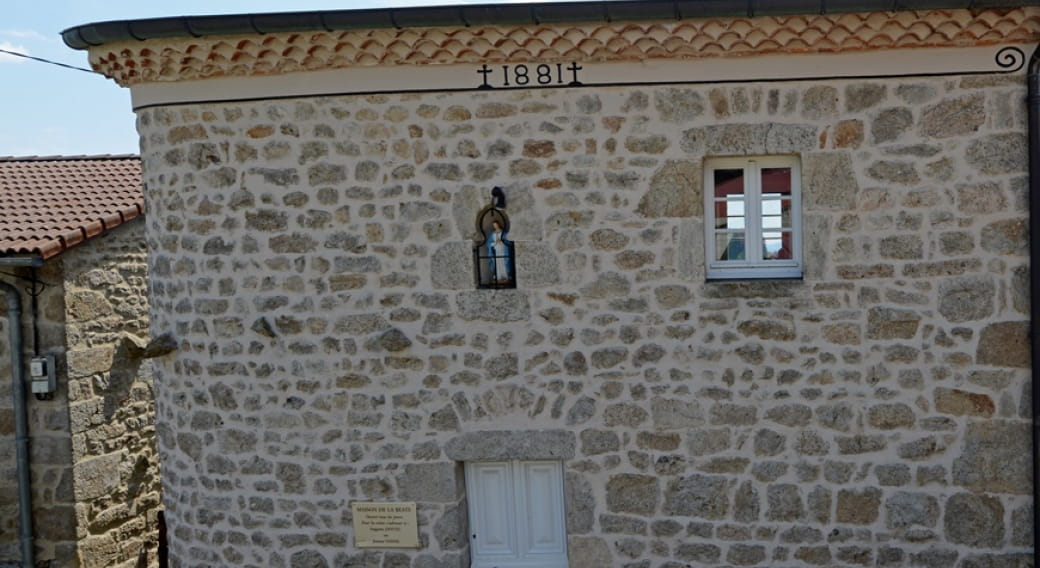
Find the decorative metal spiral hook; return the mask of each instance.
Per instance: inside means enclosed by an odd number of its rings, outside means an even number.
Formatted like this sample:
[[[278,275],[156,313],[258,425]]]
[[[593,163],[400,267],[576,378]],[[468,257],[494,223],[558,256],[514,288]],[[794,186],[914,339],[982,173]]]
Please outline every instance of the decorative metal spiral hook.
[[[1024,66],[1026,57],[1023,51],[1017,47],[1012,46],[1003,48],[996,53],[995,60],[996,64],[1006,72],[1014,72],[1019,70]]]

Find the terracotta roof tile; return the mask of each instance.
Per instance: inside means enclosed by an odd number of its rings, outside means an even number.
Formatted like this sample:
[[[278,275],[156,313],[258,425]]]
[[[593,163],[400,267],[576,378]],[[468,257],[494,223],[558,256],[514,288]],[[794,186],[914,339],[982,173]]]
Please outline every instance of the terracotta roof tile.
[[[143,214],[144,206],[141,185],[140,159],[136,156],[105,156],[0,157],[0,256],[36,256],[46,259],[58,255],[66,249],[107,231]]]
[[[603,62],[662,58],[681,59],[743,56],[753,54],[824,53],[890,48],[959,47],[1005,43],[1031,43],[1040,39],[1040,9],[1033,7],[1005,9],[939,10],[698,19],[661,22],[576,23],[572,25],[478,26],[454,29],[444,27],[268,33],[261,37],[230,36],[184,37],[117,42],[90,49],[90,59],[94,69],[127,86],[145,82],[205,79],[209,77],[262,75],[277,70],[281,72],[373,66],[484,63],[524,60],[559,61],[581,57]]]

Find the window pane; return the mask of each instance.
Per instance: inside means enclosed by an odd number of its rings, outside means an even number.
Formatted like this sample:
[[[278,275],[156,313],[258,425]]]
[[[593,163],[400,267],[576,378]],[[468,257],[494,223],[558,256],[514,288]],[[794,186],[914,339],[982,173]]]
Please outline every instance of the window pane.
[[[745,235],[741,232],[730,233],[722,232],[716,232],[716,249],[715,260],[745,260]]]
[[[787,260],[793,258],[792,245],[793,247],[793,235],[791,231],[763,231],[763,241],[764,255],[766,260]]]
[[[746,229],[745,212],[744,169],[720,169],[714,171],[715,227],[719,229]]]
[[[715,207],[715,227],[719,229],[745,229],[745,205],[742,200],[743,196],[738,196],[739,199],[731,198],[717,201]]]
[[[744,193],[744,169],[720,169],[714,170],[714,196],[716,199],[731,196],[738,196],[742,198]]]
[[[782,168],[762,168],[761,173],[761,184],[763,197],[784,195],[788,197],[791,193],[791,168],[784,167]]]

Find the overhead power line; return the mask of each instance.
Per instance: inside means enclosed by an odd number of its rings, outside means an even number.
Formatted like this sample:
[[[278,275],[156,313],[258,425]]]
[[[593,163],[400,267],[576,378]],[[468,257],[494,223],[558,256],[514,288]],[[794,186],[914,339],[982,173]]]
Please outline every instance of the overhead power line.
[[[49,64],[55,65],[60,67],[77,70],[93,74],[97,74],[93,70],[75,66],[40,58],[17,52],[1,49],[0,48],[0,53],[11,55]]]

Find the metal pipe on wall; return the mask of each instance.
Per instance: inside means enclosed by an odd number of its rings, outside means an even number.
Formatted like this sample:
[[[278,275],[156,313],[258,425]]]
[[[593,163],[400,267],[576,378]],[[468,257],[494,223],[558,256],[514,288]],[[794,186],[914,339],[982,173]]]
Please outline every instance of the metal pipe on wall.
[[[17,288],[5,282],[0,282],[0,288],[6,292],[8,303],[7,312],[9,332],[9,349],[11,358],[13,407],[14,414],[20,529],[19,538],[22,557],[22,567],[33,568],[35,563],[34,552],[31,483],[25,379],[24,344],[22,333],[22,313],[21,298]]]
[[[1040,413],[1040,330],[1037,326],[1040,319],[1040,45],[1033,52],[1028,66],[1027,85],[1027,112],[1029,176],[1030,284],[1030,339],[1031,355],[1032,451],[1034,566],[1040,566],[1040,494],[1037,487],[1040,476]]]

